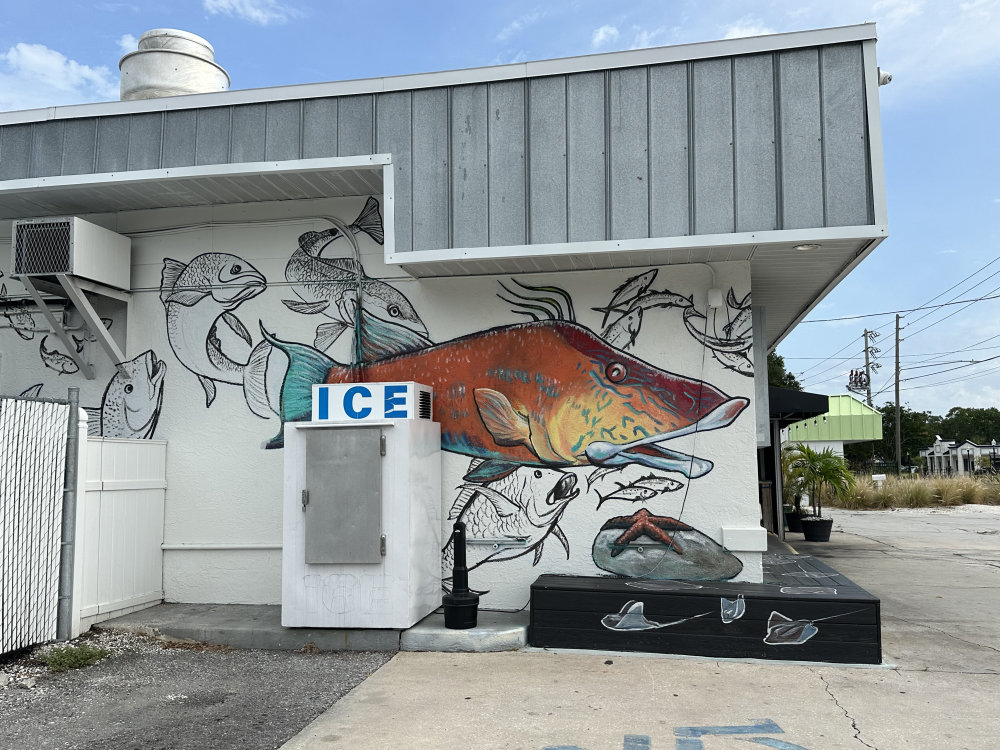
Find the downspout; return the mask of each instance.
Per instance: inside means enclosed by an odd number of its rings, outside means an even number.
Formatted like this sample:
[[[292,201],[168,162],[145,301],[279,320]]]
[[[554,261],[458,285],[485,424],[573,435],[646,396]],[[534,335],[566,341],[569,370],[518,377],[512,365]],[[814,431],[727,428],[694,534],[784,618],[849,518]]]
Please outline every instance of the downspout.
[[[71,386],[68,390],[69,412],[67,446],[65,464],[62,512],[62,524],[57,621],[57,640],[70,640],[72,632],[72,617],[77,498],[78,465],[79,457],[79,388]]]

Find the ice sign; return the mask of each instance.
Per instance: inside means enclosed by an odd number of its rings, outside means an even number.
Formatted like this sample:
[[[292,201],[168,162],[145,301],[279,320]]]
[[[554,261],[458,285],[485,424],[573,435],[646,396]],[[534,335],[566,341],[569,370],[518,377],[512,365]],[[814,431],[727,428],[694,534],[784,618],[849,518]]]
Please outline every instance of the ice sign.
[[[312,421],[322,421],[357,422],[392,419],[431,419],[431,391],[425,386],[411,382],[400,382],[384,383],[317,384],[313,386]]]

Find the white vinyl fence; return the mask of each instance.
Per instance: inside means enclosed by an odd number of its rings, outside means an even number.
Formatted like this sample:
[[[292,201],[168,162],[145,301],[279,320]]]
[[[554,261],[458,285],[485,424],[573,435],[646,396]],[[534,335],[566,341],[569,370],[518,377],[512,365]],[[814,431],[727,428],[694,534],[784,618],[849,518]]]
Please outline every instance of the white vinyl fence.
[[[79,617],[79,630],[84,631],[96,623],[159,603],[163,600],[162,581],[162,551],[165,490],[166,441],[106,439],[91,437],[86,440],[85,493],[78,506],[78,529],[75,583],[75,609]]]

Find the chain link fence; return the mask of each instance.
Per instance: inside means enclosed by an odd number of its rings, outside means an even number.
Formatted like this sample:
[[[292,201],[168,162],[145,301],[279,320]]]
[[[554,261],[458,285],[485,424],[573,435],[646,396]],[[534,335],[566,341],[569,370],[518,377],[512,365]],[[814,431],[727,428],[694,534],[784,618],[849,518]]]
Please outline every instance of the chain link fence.
[[[0,397],[0,532],[2,539],[0,550],[0,655],[56,639],[59,619],[64,495],[67,485],[66,479],[70,402],[55,400]]]

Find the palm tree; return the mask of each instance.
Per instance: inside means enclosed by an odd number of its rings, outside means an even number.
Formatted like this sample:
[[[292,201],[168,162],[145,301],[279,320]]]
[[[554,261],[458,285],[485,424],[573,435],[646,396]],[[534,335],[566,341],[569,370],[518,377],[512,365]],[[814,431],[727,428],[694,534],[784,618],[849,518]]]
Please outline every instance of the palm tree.
[[[810,497],[815,499],[816,516],[822,516],[821,497],[824,485],[829,485],[834,496],[839,499],[846,498],[854,488],[855,480],[844,459],[828,448],[819,452],[800,442],[791,451],[788,456],[788,473],[797,483],[809,489]]]

